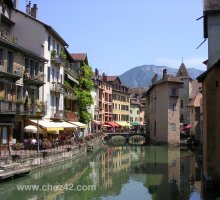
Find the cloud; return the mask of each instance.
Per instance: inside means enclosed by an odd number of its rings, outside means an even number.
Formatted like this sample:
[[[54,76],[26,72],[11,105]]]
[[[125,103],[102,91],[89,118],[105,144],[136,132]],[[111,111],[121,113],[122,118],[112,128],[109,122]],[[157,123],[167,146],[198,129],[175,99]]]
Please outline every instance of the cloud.
[[[206,68],[206,66],[202,63],[208,58],[202,57],[198,57],[196,58],[183,58],[183,61],[186,66],[188,68],[194,68],[202,70],[205,70]],[[164,65],[168,67],[179,68],[179,67],[182,62],[182,60],[178,59],[166,58],[159,58],[155,61],[156,63],[156,64],[160,65]]]

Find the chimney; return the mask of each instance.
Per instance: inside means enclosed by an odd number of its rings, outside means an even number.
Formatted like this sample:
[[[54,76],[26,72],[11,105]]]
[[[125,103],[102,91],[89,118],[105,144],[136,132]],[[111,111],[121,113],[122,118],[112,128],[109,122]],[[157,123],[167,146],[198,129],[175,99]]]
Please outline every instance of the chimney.
[[[103,71],[102,78],[102,80],[105,81],[107,81],[107,77]]]
[[[33,4],[33,7],[31,9],[31,16],[35,18],[37,18],[37,13],[38,11],[37,4]]]
[[[26,6],[26,14],[31,15],[31,1],[29,1],[29,2]]]
[[[167,75],[167,69],[164,69],[163,72],[163,79],[166,79]]]
[[[18,4],[19,0],[15,0],[13,1],[14,7],[14,8],[18,9]]]
[[[99,72],[97,68],[95,68],[95,76],[98,77],[99,76]]]
[[[156,73],[152,79],[152,85],[155,84],[156,84],[158,75]]]

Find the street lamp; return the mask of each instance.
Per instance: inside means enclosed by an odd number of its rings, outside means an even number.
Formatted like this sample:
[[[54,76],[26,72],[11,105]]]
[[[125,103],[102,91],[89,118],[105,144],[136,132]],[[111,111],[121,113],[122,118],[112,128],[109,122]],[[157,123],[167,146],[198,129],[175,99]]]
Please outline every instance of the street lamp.
[[[39,115],[41,112],[41,111],[38,107],[36,111],[37,117],[37,153],[39,153],[39,144],[40,146],[39,141],[39,126],[38,128],[39,124]]]

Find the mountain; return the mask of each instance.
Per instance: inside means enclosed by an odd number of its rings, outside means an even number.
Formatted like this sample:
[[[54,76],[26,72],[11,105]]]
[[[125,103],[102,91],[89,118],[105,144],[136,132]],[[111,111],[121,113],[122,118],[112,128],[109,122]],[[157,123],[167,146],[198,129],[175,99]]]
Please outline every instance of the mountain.
[[[151,80],[155,74],[156,72],[158,75],[158,79],[162,78],[163,69],[166,68],[168,74],[176,75],[178,70],[173,68],[161,66],[151,65],[141,65],[143,66],[138,66],[131,69],[127,71],[119,76],[122,83],[130,88],[138,88],[142,87],[146,88],[150,86],[151,84]],[[188,72],[192,79],[195,79],[204,71],[196,69],[192,68],[187,68]]]

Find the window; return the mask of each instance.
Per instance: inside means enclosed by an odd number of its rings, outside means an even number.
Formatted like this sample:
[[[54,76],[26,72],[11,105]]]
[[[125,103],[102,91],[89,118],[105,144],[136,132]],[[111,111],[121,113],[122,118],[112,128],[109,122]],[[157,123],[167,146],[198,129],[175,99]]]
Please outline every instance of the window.
[[[3,49],[0,49],[0,65],[3,65]]]
[[[52,71],[52,80],[54,83],[55,72],[53,68]]]
[[[35,75],[38,76],[39,67],[39,63],[37,62],[35,62]]]
[[[180,122],[183,122],[184,120],[184,115],[182,113],[180,117]]]
[[[56,74],[57,82],[59,82],[59,72],[58,70]]]
[[[181,100],[181,108],[183,108],[183,100]]]
[[[7,70],[9,73],[13,73],[13,53],[12,52],[8,52],[8,61]]]
[[[58,43],[57,44],[57,55],[61,54],[60,53],[60,47]]]
[[[48,36],[48,49],[50,52],[51,46],[50,48],[51,44],[51,38],[52,37]]]
[[[50,82],[50,67],[48,65],[47,74],[47,81]]]
[[[172,110],[175,111],[176,111],[176,103],[173,103],[172,106]]]
[[[34,61],[32,59],[30,62],[30,74],[33,75],[34,75]]]
[[[176,124],[174,123],[171,124],[172,128],[172,131],[176,131]]]
[[[131,109],[130,111],[131,115],[133,111]]]
[[[2,132],[2,144],[7,144],[8,142],[8,131],[7,127],[3,127]]]
[[[55,50],[55,40],[53,38],[52,43],[53,50]]]
[[[140,112],[141,111],[137,110],[137,114],[140,114]]]
[[[172,96],[176,96],[177,94],[177,89],[176,88],[172,88],[172,92],[171,90],[172,94],[171,92]]]

